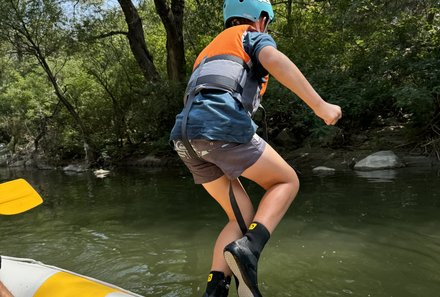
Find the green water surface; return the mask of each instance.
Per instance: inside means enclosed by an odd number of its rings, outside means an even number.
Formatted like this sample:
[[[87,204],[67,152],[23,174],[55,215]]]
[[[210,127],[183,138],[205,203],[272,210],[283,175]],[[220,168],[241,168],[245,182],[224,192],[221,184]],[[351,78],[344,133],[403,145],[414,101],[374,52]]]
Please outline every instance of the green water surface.
[[[195,186],[185,169],[144,169],[116,170],[104,179],[96,178],[92,173],[68,174],[61,171],[15,171],[1,169],[0,182],[24,177],[38,190],[45,200],[43,205],[21,215],[0,217],[0,255],[30,258],[106,281],[145,296],[202,296],[209,269],[213,242],[227,219],[220,208],[199,186]],[[321,297],[325,296],[440,297],[440,178],[438,172],[431,170],[402,169],[377,173],[344,172],[328,176],[318,176],[305,172],[300,176],[301,184],[300,194],[273,235],[262,255],[259,266],[260,288],[264,296]],[[253,200],[256,204],[263,193],[257,186],[244,182]],[[229,296],[237,296],[233,287]]]

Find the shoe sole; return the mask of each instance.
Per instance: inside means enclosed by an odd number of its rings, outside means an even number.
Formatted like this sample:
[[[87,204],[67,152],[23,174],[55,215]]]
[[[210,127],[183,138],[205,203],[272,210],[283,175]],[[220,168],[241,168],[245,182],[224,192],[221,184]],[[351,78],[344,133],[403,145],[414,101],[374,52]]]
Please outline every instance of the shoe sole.
[[[239,282],[238,291],[238,296],[241,297],[262,297],[262,294],[256,294],[255,296],[244,280],[236,259],[232,253],[228,251],[225,251],[224,254],[225,260],[235,276],[236,276]]]

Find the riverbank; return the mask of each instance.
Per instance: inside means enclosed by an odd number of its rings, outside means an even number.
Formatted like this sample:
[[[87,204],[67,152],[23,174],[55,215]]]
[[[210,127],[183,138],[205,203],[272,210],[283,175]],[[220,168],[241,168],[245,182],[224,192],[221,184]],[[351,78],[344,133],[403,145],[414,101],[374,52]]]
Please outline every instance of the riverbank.
[[[378,128],[367,130],[354,135],[341,135],[340,129],[335,128],[336,133],[331,133],[321,138],[314,138],[306,139],[300,147],[296,147],[287,141],[281,142],[276,139],[270,139],[269,142],[280,154],[284,159],[296,169],[300,171],[310,171],[317,167],[324,167],[338,171],[349,171],[354,169],[355,164],[372,154],[382,151],[390,151],[394,153],[399,161],[406,167],[440,168],[440,161],[435,151],[417,141],[412,140],[408,140],[409,133],[406,127],[397,125],[389,125]],[[172,166],[184,166],[175,153],[170,151],[160,156],[152,156],[154,155],[132,157],[121,160],[116,164],[119,166],[153,167]]]
[[[377,152],[384,151],[391,151],[395,154],[405,167],[413,167],[440,168],[440,160],[438,154],[435,150],[423,144],[421,140],[408,139],[409,131],[405,126],[397,125],[389,125],[360,132],[357,134],[348,136],[349,140],[345,144],[335,143],[334,139],[320,139],[305,143],[302,147],[292,150],[281,149],[281,153],[285,159],[291,161],[293,166],[305,170],[312,169],[318,166],[325,166],[340,171],[353,170],[354,165],[363,159]]]
[[[332,127],[332,132],[320,137],[310,137],[302,142],[300,146],[286,139],[273,138],[268,141],[296,170],[307,171],[319,167],[324,167],[336,171],[345,171],[352,170],[356,163],[368,156],[380,151],[392,151],[405,167],[413,167],[440,168],[440,159],[437,151],[424,144],[420,141],[408,140],[409,132],[406,127],[397,125],[389,125],[345,135],[340,128]],[[43,170],[60,169],[67,171],[80,172],[102,168],[109,169],[120,167],[173,167],[184,166],[170,146],[163,146],[160,150],[147,145],[142,148],[138,148],[131,153],[117,159],[108,158],[91,166],[86,165],[82,160],[65,160],[61,162],[53,162],[43,154],[30,153],[18,155],[10,153],[6,150],[6,146],[0,147],[0,167],[23,168],[35,168]]]

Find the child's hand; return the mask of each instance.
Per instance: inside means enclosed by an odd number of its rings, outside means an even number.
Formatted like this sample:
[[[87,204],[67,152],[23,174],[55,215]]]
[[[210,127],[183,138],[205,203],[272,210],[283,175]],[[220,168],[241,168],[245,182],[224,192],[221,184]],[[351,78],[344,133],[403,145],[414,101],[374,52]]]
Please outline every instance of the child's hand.
[[[316,115],[322,119],[328,125],[335,125],[337,122],[342,116],[342,112],[340,106],[328,103],[328,102],[323,101],[314,111]]]

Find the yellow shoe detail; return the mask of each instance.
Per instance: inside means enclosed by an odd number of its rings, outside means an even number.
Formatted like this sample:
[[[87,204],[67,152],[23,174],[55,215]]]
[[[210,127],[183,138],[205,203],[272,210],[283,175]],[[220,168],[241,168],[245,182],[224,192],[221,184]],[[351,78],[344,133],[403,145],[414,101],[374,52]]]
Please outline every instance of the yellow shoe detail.
[[[249,226],[249,230],[253,230],[257,225],[257,223],[253,223]]]

